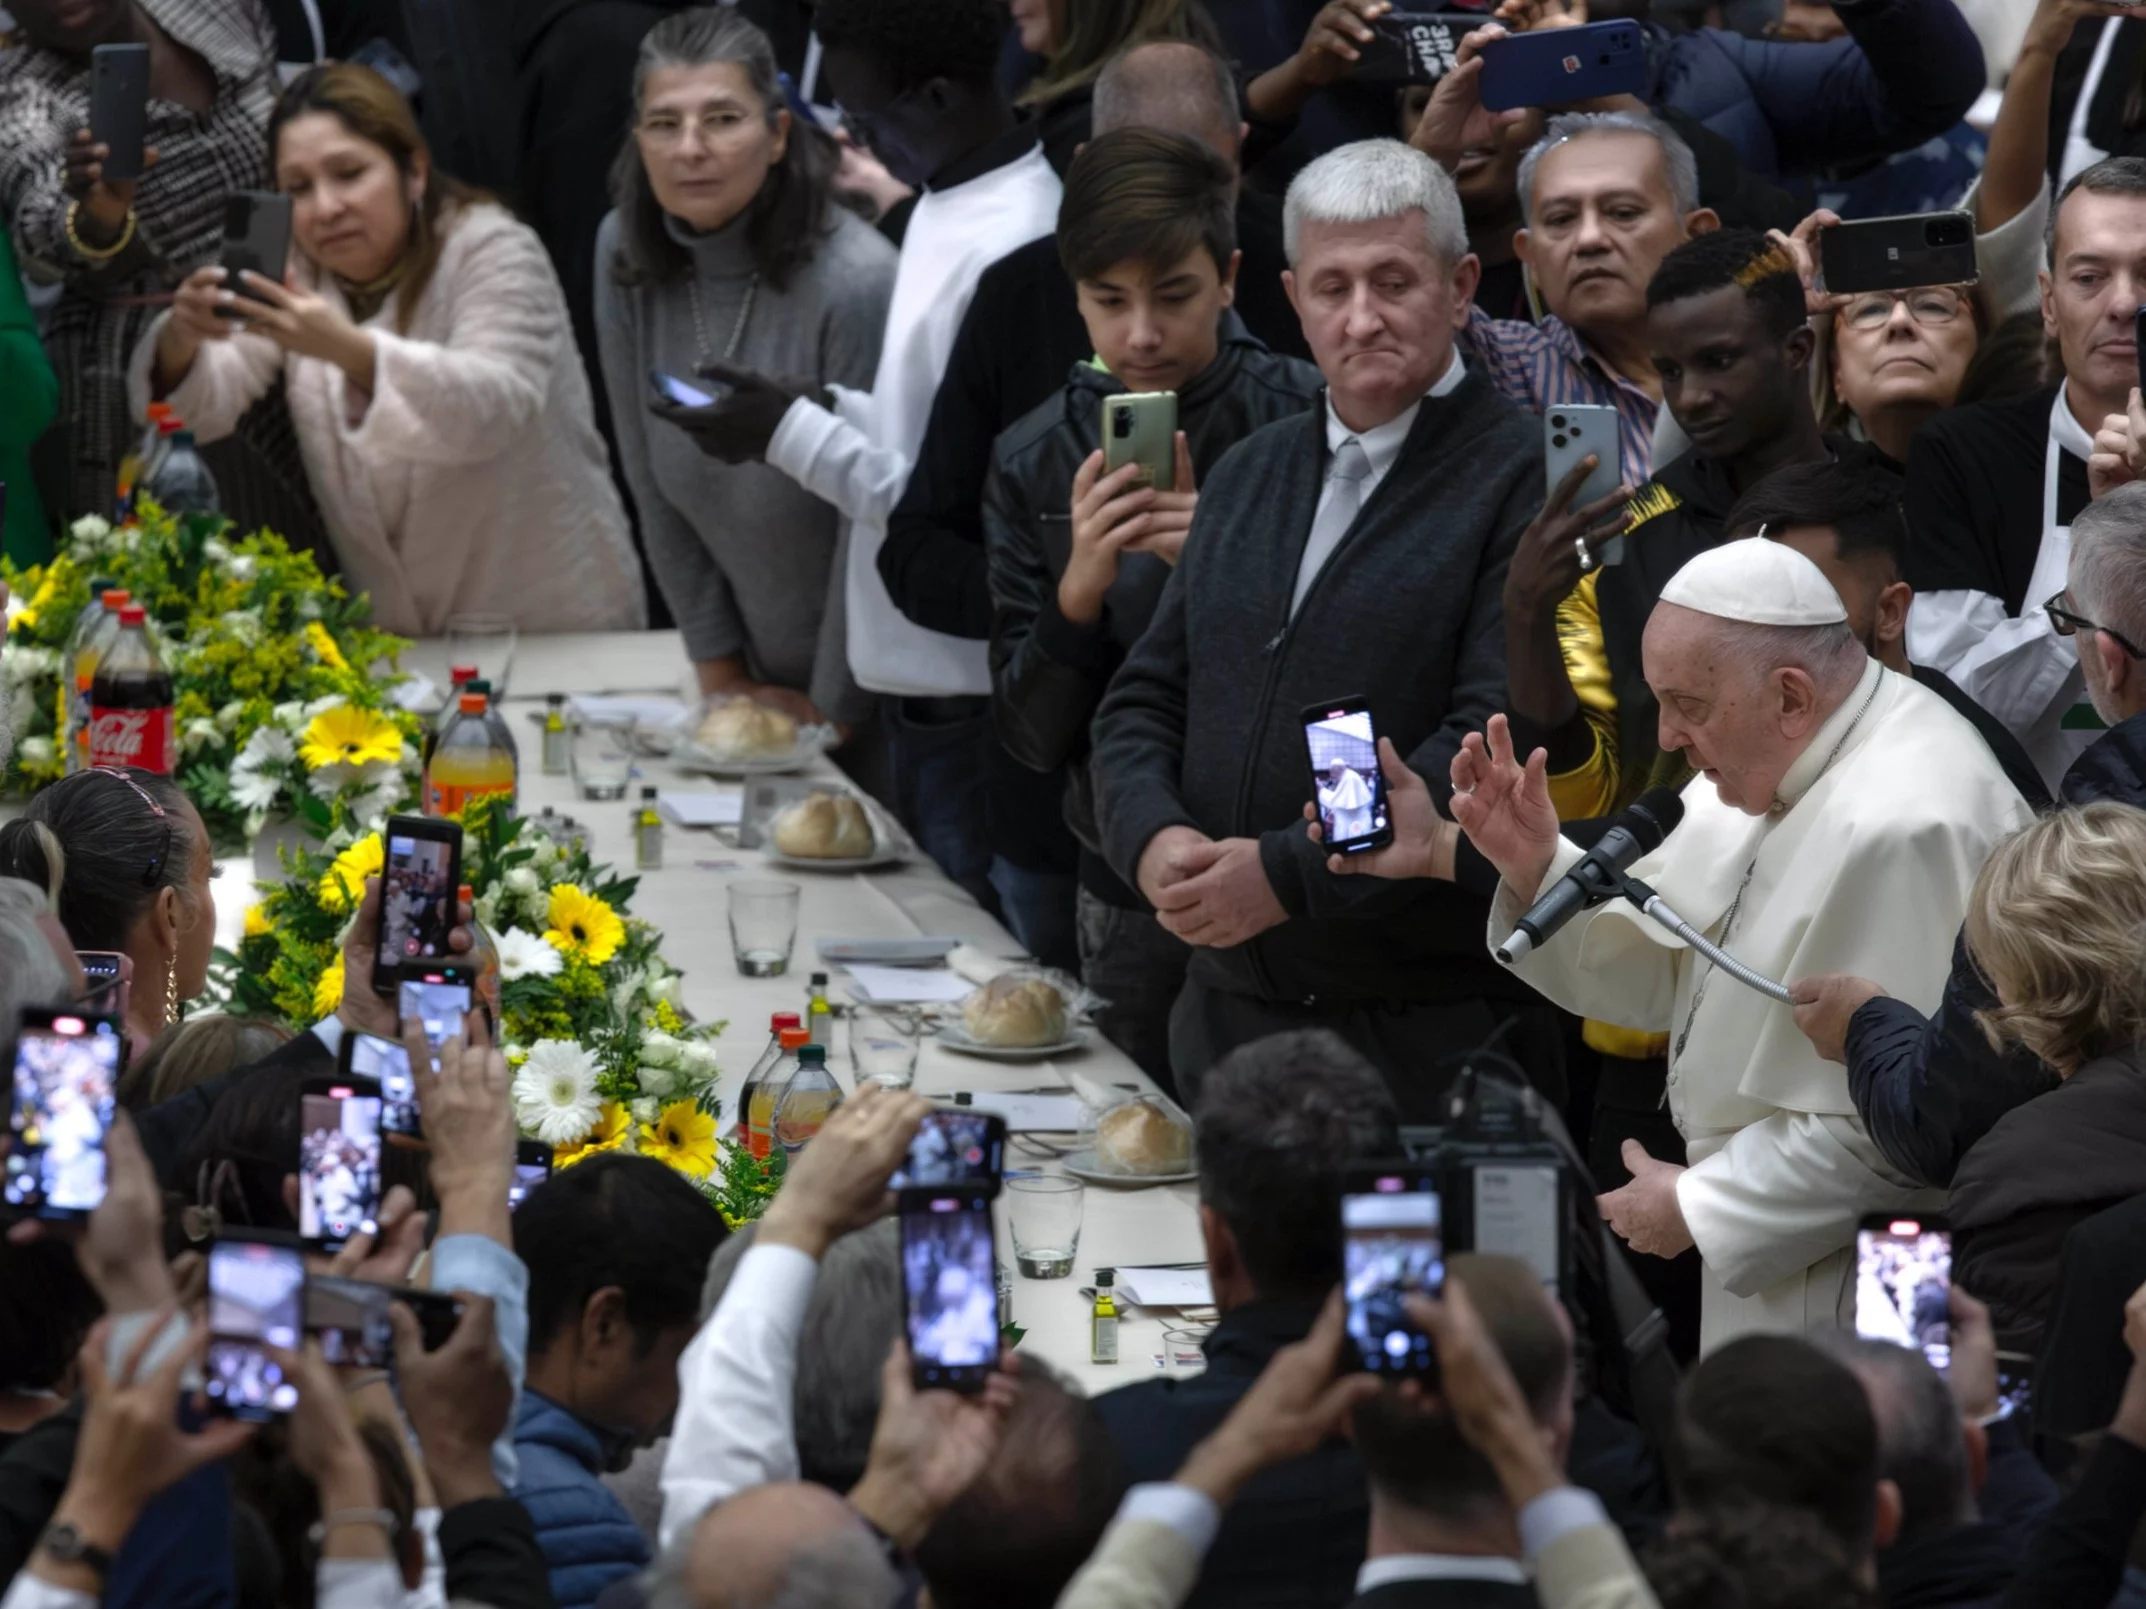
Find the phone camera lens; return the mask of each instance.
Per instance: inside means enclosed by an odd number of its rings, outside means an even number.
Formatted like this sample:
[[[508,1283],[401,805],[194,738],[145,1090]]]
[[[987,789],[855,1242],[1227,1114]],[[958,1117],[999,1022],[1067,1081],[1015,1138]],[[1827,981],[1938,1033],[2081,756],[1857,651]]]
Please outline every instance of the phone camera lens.
[[[1113,436],[1120,439],[1129,438],[1133,432],[1133,422],[1130,412],[1123,410],[1118,410],[1113,413]]]
[[[1568,438],[1564,434],[1560,433],[1553,436],[1552,441],[1552,445],[1557,448],[1563,448],[1567,443]]]

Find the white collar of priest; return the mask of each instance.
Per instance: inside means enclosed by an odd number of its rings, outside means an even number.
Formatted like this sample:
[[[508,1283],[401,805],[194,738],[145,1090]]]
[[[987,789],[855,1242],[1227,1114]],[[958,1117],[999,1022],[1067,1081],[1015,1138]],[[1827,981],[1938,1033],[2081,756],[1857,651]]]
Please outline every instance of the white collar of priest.
[[[1874,657],[1870,659],[1857,683],[1840,705],[1826,717],[1806,748],[1788,769],[1779,785],[1771,814],[1778,815],[1794,808],[1856,736],[1868,736],[1861,723],[1887,671]]]

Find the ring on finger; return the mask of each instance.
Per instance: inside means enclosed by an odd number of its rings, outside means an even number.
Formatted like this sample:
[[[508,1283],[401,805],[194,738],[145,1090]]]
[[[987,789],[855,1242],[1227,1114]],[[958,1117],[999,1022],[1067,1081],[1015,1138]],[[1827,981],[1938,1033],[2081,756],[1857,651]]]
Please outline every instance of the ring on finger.
[[[1596,567],[1596,560],[1585,537],[1574,537],[1574,547],[1577,555],[1579,568],[1582,575],[1590,574]]]

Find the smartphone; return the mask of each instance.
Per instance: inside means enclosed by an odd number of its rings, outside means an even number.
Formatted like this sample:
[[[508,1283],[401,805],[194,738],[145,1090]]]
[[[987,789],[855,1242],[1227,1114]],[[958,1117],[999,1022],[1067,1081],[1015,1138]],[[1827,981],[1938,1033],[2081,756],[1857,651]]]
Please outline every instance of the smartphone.
[[[339,1055],[340,1082],[354,1088],[366,1084],[376,1085],[380,1096],[380,1125],[384,1133],[422,1139],[423,1133],[416,1085],[405,1047],[398,1042],[354,1031],[344,1032]]]
[[[102,163],[102,178],[107,181],[139,180],[144,170],[150,84],[150,47],[144,43],[96,45],[93,50],[90,127],[93,140],[109,149]]]
[[[461,827],[456,822],[428,817],[394,816],[387,823],[373,986],[378,995],[394,996],[403,976],[421,976],[451,954],[449,938],[454,926],[460,878]]]
[[[1817,235],[1823,289],[1835,295],[1946,285],[1971,285],[1978,282],[1974,219],[1965,210],[1859,220],[1825,228]]]
[[[227,288],[241,295],[250,294],[240,275],[250,271],[281,284],[287,268],[292,235],[292,198],[279,192],[236,191],[226,197],[222,261]],[[219,316],[236,319],[244,316],[233,309],[218,307]]]
[[[709,380],[698,386],[659,370],[650,369],[650,380],[655,393],[659,398],[683,407],[700,408],[714,406],[734,388]]]
[[[906,1160],[888,1182],[891,1190],[977,1191],[996,1196],[1000,1185],[1007,1123],[999,1114],[963,1109],[939,1109],[927,1114],[911,1142]]]
[[[1360,1369],[1373,1373],[1435,1375],[1438,1361],[1430,1339],[1407,1321],[1401,1299],[1409,1292],[1435,1296],[1443,1290],[1445,1268],[1441,1200],[1435,1177],[1412,1165],[1395,1165],[1356,1171],[1347,1181],[1341,1203],[1346,1330]]]
[[[1129,463],[1139,465],[1144,473],[1135,477],[1135,485],[1173,492],[1176,456],[1175,439],[1178,426],[1178,398],[1174,391],[1142,393],[1121,393],[1103,399],[1102,427],[1106,474]]]
[[[2142,391],[2146,391],[2146,306],[2141,306],[2134,315],[2134,332]]]
[[[508,1206],[510,1213],[521,1204],[528,1195],[551,1177],[554,1164],[553,1147],[539,1140],[523,1139],[518,1141],[513,1178],[508,1194]]]
[[[1481,13],[1391,12],[1367,21],[1374,38],[1358,46],[1360,58],[1350,76],[1358,82],[1383,84],[1436,83],[1455,67],[1460,41],[1486,21]]]
[[[1001,1341],[992,1217],[989,1198],[979,1191],[959,1194],[913,1196],[903,1200],[900,1213],[906,1327],[916,1387],[978,1392],[999,1361]]]
[[[116,1089],[124,1063],[124,1034],[119,1017],[24,1007],[20,1014],[12,1078],[11,1145],[6,1159],[5,1201],[15,1213],[57,1220],[83,1219],[104,1200],[107,1182],[105,1140],[116,1109]]]
[[[1393,841],[1385,784],[1379,761],[1376,730],[1365,699],[1349,697],[1307,707],[1301,716],[1326,850],[1350,856],[1386,847]]]
[[[305,1078],[300,1091],[299,1229],[306,1246],[321,1252],[334,1252],[355,1235],[374,1232],[380,1199],[383,1143],[381,1085],[373,1079],[339,1075]]]
[[[1949,1305],[1953,1237],[1943,1218],[1875,1214],[1862,1218],[1857,1235],[1855,1326],[1859,1336],[1917,1348],[1940,1373],[1948,1371],[1951,1353]]]
[[[411,1309],[419,1321],[425,1352],[434,1351],[451,1337],[460,1321],[464,1305],[447,1294],[404,1286],[391,1286],[327,1275],[312,1275],[304,1282],[303,1331],[319,1340],[325,1360],[341,1367],[386,1368],[393,1359],[393,1333],[388,1314],[391,1303],[399,1302]]]
[[[1603,405],[1552,406],[1543,417],[1547,485],[1554,490],[1581,460],[1592,453],[1597,459],[1596,467],[1590,471],[1568,507],[1576,509],[1612,495],[1621,485],[1620,422],[1616,408]],[[1596,551],[1597,563],[1615,563],[1622,557],[1623,543],[1621,535],[1599,545]]]
[[[279,1238],[218,1238],[210,1248],[207,1276],[210,1336],[203,1365],[203,1389],[213,1411],[235,1418],[264,1421],[289,1414],[297,1406],[298,1392],[266,1350],[271,1346],[288,1350],[298,1346],[302,1338],[306,1277],[300,1248]]]
[[[95,951],[76,951],[76,958],[84,974],[87,990],[81,1007],[92,1014],[117,1016],[123,1020],[128,1009],[132,971],[132,959],[123,952]]]
[[[464,1033],[471,1004],[475,970],[465,967],[444,967],[405,972],[399,984],[399,1015],[404,1022],[418,1021],[422,1026],[427,1042],[435,1051],[443,1040]]]
[[[1479,81],[1481,104],[1491,112],[1558,105],[1622,94],[1642,95],[1647,88],[1648,66],[1644,37],[1636,21],[1614,20],[1540,32],[1520,33],[1495,42],[1480,53],[1484,64]]]

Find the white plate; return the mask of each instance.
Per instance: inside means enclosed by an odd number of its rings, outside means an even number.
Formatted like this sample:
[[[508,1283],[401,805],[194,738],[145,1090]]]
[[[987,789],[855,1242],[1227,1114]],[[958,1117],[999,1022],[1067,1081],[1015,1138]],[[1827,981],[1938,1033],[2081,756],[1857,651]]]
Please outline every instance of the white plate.
[[[1067,1173],[1088,1183],[1115,1188],[1134,1189],[1152,1186],[1197,1182],[1197,1168],[1176,1173],[1134,1175],[1104,1170],[1098,1167],[1093,1149],[1085,1148],[1068,1154],[1063,1160],[1063,1167]]]
[[[794,870],[827,873],[848,873],[908,864],[911,857],[904,847],[896,844],[885,844],[869,856],[828,858],[789,855],[771,847],[764,851],[766,860],[772,865]]]
[[[723,778],[739,778],[796,773],[803,770],[825,750],[823,743],[800,741],[785,753],[738,758],[720,758],[693,741],[679,741],[671,752],[672,761],[680,770]]]
[[[1059,1043],[1037,1046],[1003,1046],[986,1044],[976,1040],[957,1021],[941,1024],[936,1036],[946,1048],[955,1052],[984,1059],[1016,1063],[1031,1062],[1072,1053],[1086,1048],[1089,1036],[1086,1032],[1077,1030]]]

